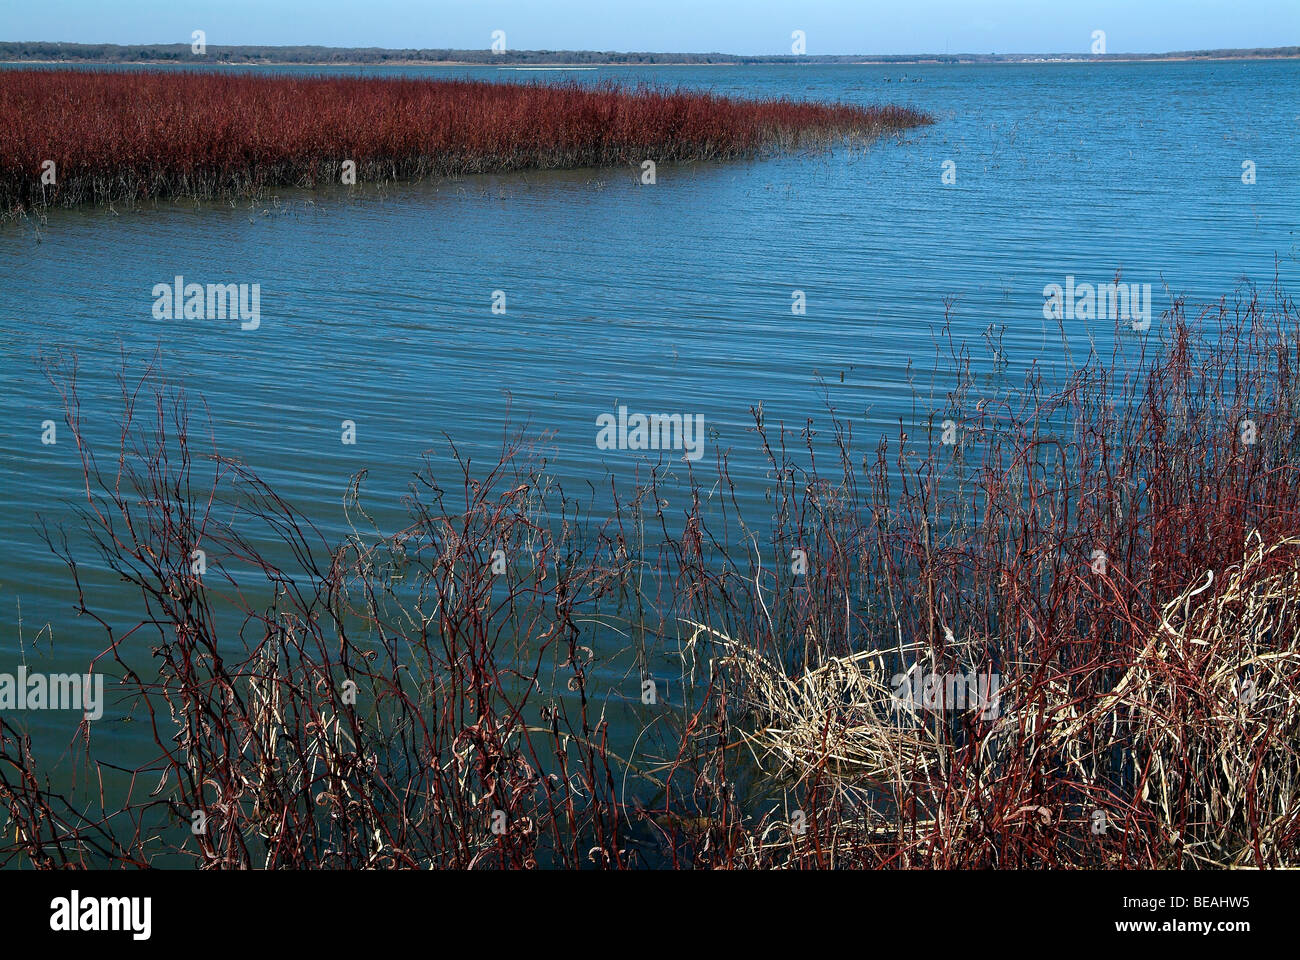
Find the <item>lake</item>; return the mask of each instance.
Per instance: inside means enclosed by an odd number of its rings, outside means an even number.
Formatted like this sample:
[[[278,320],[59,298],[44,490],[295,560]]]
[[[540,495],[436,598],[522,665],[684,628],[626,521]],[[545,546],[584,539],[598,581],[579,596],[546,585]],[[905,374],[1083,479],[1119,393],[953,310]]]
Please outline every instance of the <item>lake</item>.
[[[572,491],[605,489],[658,461],[658,455],[597,447],[597,418],[618,409],[703,417],[705,466],[730,449],[741,502],[759,505],[765,465],[754,440],[751,407],[795,428],[835,407],[865,444],[919,418],[915,399],[946,381],[935,343],[948,308],[954,337],[969,341],[977,365],[993,366],[991,342],[1013,376],[1035,361],[1049,369],[1064,360],[1058,323],[1043,316],[1045,285],[1112,280],[1151,285],[1154,325],[1173,297],[1218,301],[1245,281],[1294,289],[1300,274],[1300,60],[1200,63],[673,67],[541,72],[486,68],[396,68],[356,72],[506,80],[646,83],[708,89],[721,94],[905,103],[932,113],[936,123],[869,147],[720,164],[658,167],[653,185],[635,168],[534,173],[310,192],[286,190],[263,202],[154,203],[137,210],[63,209],[0,227],[0,447],[5,455],[0,513],[1,668],[83,671],[105,643],[95,623],[75,617],[68,571],[40,539],[37,517],[70,524],[81,478],[72,442],[42,443],[43,421],[63,422],[58,396],[39,369],[42,355],[76,352],[88,433],[110,440],[120,408],[115,378],[123,366],[137,374],[156,352],[161,373],[207,403],[218,448],[248,464],[332,536],[345,533],[341,504],[351,475],[366,468],[365,505],[383,523],[401,517],[399,499],[425,451],[446,462],[448,438],[477,458],[492,456],[508,422],[547,434],[551,470]],[[154,319],[155,284],[185,281],[259,284],[260,322]],[[75,716],[43,711],[22,718],[47,757],[58,756],[74,734]],[[1109,345],[1116,331],[1111,319],[1066,321],[1071,346]],[[120,724],[106,728],[125,765],[150,755],[145,730]],[[104,723],[119,721],[128,704],[111,702]],[[344,420],[355,424],[355,444],[341,443]]]

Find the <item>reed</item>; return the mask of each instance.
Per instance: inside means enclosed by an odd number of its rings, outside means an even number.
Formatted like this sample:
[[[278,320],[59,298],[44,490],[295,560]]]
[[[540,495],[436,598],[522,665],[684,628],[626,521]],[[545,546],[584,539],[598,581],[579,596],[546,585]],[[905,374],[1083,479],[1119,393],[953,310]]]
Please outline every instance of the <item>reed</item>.
[[[90,203],[137,202],[159,197],[205,198],[256,195],[271,188],[341,183],[344,161],[353,161],[359,184],[516,170],[721,160],[757,155],[763,151],[871,138],[931,121],[923,113],[903,107],[808,103],[782,99],[743,101],[699,92],[617,87],[355,77],[298,77],[161,71],[0,70],[0,211]],[[42,183],[46,161],[54,161],[54,183]]]
[[[74,365],[51,368],[84,459],[85,503],[78,528],[47,536],[67,562],[77,608],[107,631],[98,669],[111,670],[127,710],[148,729],[157,756],[108,794],[52,790],[48,763],[10,718],[0,718],[0,863],[46,866],[167,863],[188,857],[199,867],[1002,867],[1296,867],[1300,816],[1300,402],[1293,374],[1300,338],[1296,305],[1275,287],[1189,311],[1177,300],[1144,345],[1118,330],[1114,351],[1076,359],[1063,374],[1033,369],[1021,385],[982,376],[969,348],[939,330],[937,366],[955,374],[951,388],[917,396],[918,420],[860,450],[851,423],[828,409],[824,430],[774,428],[757,409],[754,436],[769,469],[769,514],[745,517],[726,455],[709,472],[680,479],[671,463],[616,486],[608,511],[564,494],[536,445],[511,436],[486,470],[458,458],[424,464],[400,529],[380,529],[363,509],[363,477],[349,495],[352,535],[333,544],[243,465],[192,445],[183,393],[148,379],[125,383],[122,448],[96,461],[82,427]],[[916,673],[999,677],[997,710],[948,701],[898,705],[899,677]],[[138,620],[106,615],[86,580],[98,562],[140,597]],[[111,734],[86,723],[79,730],[80,784],[98,784],[116,760]],[[654,705],[638,698],[645,680],[672,680]],[[196,544],[210,557],[203,579],[188,567]],[[190,832],[193,810],[209,812],[207,834]],[[960,426],[950,444],[937,427],[946,418]]]

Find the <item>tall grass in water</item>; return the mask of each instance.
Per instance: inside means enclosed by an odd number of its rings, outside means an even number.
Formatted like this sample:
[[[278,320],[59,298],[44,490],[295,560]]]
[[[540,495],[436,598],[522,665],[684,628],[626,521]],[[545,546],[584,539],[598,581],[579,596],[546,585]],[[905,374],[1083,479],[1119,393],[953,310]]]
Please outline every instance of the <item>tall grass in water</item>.
[[[340,183],[344,160],[354,161],[359,182],[511,170],[738,158],[774,148],[872,137],[929,122],[924,114],[904,107],[806,103],[780,99],[745,101],[696,92],[602,86],[501,84],[454,80],[263,76],[153,71],[5,70],[0,81],[0,209],[142,200],[161,196],[200,197],[253,194],[276,186]],[[44,162],[55,161],[55,183],[41,184]]]
[[[831,414],[821,436],[770,427],[756,411],[755,436],[769,462],[771,515],[745,517],[724,456],[714,475],[671,490],[658,470],[599,520],[566,497],[523,442],[509,442],[487,472],[461,462],[454,483],[427,466],[410,492],[406,526],[381,532],[352,497],[353,536],[334,546],[245,467],[191,446],[183,398],[166,388],[129,403],[122,456],[104,473],[85,444],[74,371],[56,372],[85,461],[85,524],[101,557],[147,605],[138,622],[118,623],[97,611],[79,535],[48,537],[67,561],[83,613],[101,620],[111,640],[97,666],[119,676],[127,710],[149,730],[158,759],[132,772],[126,789],[89,796],[50,789],[43,758],[10,718],[0,718],[0,863],[143,864],[181,855],[204,867],[629,867],[1197,867],[1296,865],[1300,807],[1300,411],[1293,372],[1300,330],[1295,303],[1276,292],[1215,305],[1190,318],[1177,302],[1147,342],[1081,358],[1063,378],[1033,370],[1021,387],[983,390],[966,347],[946,345],[955,388],[923,404],[934,431],[905,430],[857,450],[849,423]],[[999,710],[954,709],[953,702],[896,710],[897,673],[973,672],[1001,677]],[[81,753],[92,785],[116,758],[104,726],[83,727]],[[661,679],[665,653],[679,665],[658,704],[640,704],[642,678]],[[625,747],[615,725],[632,717],[644,727]],[[208,551],[208,574],[190,573],[194,547]],[[192,811],[207,811],[207,832],[192,833]],[[809,560],[802,575],[789,562],[797,549]],[[627,637],[627,660],[607,641]]]

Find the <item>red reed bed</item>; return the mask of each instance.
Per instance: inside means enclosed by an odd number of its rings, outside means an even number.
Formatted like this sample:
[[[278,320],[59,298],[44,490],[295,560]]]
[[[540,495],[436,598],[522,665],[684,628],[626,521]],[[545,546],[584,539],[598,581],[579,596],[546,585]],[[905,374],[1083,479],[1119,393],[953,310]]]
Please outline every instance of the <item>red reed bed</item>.
[[[474,81],[348,77],[297,77],[155,71],[0,70],[0,207],[10,211],[34,206],[138,200],[164,196],[249,195],[268,187],[340,182],[344,160],[355,161],[358,182],[509,170],[737,158],[776,148],[848,138],[861,139],[930,122],[924,114],[904,107],[806,103],[787,100],[742,101],[696,92],[600,86],[483,83]],[[41,182],[49,160],[54,162],[54,183]]]

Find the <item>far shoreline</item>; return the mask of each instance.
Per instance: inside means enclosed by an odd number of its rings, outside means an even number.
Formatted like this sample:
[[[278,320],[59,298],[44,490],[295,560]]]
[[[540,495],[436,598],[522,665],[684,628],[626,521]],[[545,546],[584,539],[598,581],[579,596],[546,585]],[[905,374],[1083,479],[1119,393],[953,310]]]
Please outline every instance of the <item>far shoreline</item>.
[[[551,63],[495,64],[489,62],[414,60],[379,62],[351,61],[213,61],[207,64],[197,60],[179,62],[175,60],[95,60],[76,58],[53,60],[21,59],[0,60],[0,66],[102,66],[107,67],[160,66],[232,67],[471,67],[526,72],[534,70],[591,70],[604,68],[717,67],[731,68],[757,66],[919,66],[958,67],[962,66],[1095,65],[1140,63],[1239,62],[1269,62],[1299,60],[1300,54],[1264,56],[1187,57],[1165,56],[1050,58],[945,61],[936,59],[835,61],[813,60],[806,61],[764,60],[725,62]]]

